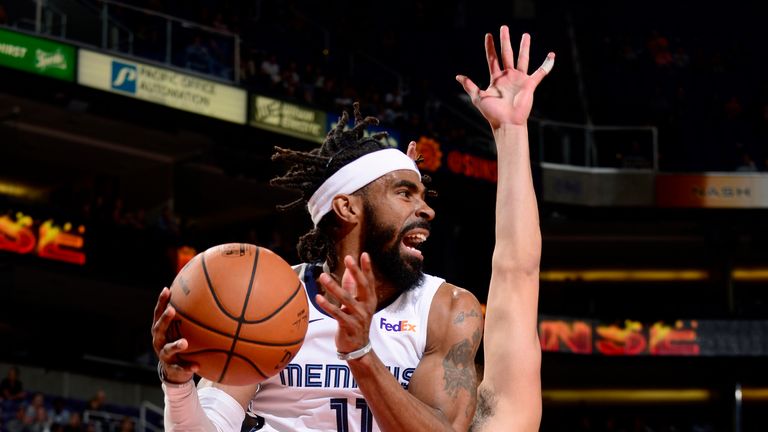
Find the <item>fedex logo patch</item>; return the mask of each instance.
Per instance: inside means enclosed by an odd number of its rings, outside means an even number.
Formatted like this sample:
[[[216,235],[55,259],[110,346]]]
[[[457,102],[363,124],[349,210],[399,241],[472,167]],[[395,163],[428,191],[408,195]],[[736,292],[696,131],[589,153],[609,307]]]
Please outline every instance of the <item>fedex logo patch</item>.
[[[380,318],[380,328],[386,331],[395,332],[402,332],[407,331],[416,332],[416,325],[409,323],[406,319],[395,323],[390,323],[386,321],[386,318]]]

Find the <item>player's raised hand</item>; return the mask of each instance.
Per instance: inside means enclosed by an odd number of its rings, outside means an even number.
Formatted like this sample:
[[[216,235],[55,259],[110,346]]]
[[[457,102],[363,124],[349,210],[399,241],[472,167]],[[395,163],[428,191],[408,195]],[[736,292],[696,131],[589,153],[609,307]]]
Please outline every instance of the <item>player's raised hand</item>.
[[[368,344],[370,328],[372,317],[376,310],[377,300],[370,257],[367,253],[363,253],[360,258],[360,264],[351,256],[346,256],[344,262],[346,267],[340,285],[327,274],[322,274],[319,279],[327,294],[338,300],[339,306],[332,303],[324,296],[318,295],[316,299],[319,306],[337,320],[339,327],[336,337],[337,352],[342,353],[347,353],[361,349]]]
[[[168,335],[168,330],[176,312],[174,307],[169,305],[171,292],[168,288],[163,288],[158,298],[154,311],[153,322],[151,331],[153,348],[160,361],[160,366],[163,370],[166,381],[173,383],[183,383],[192,379],[199,366],[195,363],[182,361],[177,355],[188,348],[188,343],[186,339],[182,338],[175,340],[169,340]]]
[[[535,88],[551,70],[554,64],[555,54],[550,52],[541,66],[529,76],[528,69],[530,46],[530,35],[524,33],[521,40],[516,66],[514,60],[514,55],[507,26],[502,26],[500,34],[502,64],[500,65],[495,45],[491,34],[485,34],[485,48],[490,76],[490,82],[488,88],[484,90],[480,89],[472,80],[465,76],[459,74],[456,78],[470,97],[473,103],[489,122],[492,128],[496,129],[505,124],[518,125],[525,125],[531,110]]]

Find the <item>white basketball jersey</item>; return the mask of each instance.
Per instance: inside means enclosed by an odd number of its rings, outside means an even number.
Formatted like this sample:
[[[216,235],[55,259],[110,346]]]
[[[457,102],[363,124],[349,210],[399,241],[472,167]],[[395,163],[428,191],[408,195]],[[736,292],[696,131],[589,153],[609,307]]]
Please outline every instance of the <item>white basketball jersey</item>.
[[[296,267],[303,282],[310,306],[309,322],[305,342],[297,355],[281,373],[265,381],[251,402],[250,412],[264,418],[265,424],[261,431],[280,432],[307,430],[334,432],[371,432],[380,430],[345,361],[339,360],[336,354],[335,337],[337,330],[337,322],[316,305],[315,298],[317,292],[316,277],[323,268],[304,264]],[[370,332],[370,339],[374,351],[400,384],[407,390],[412,375],[425,351],[429,310],[435,293],[444,280],[426,274],[421,285],[397,298],[393,303],[373,316]]]

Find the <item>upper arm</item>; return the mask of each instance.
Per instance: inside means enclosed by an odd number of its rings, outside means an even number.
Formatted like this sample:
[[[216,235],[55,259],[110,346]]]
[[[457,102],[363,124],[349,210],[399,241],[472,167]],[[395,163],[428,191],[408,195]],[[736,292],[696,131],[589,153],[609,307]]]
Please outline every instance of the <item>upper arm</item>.
[[[488,409],[484,414],[487,427],[475,428],[477,430],[499,430],[491,424],[506,425],[507,430],[521,431],[538,430],[541,414],[541,349],[537,329],[538,272],[509,271],[494,269],[487,303],[484,342],[484,377],[479,389],[487,400]],[[478,418],[475,423],[484,421]]]
[[[198,388],[211,387],[219,388],[228,394],[238,402],[242,406],[244,410],[247,410],[249,403],[254,396],[258,388],[258,384],[243,386],[238,386],[226,385],[212,382],[202,377],[198,384]]]
[[[477,385],[475,365],[475,356],[482,337],[482,313],[478,300],[469,292],[451,285],[445,284],[436,295],[430,310],[427,341],[427,350],[410,381],[409,392],[423,402],[438,411],[441,416],[457,430],[465,431],[469,426],[475,410]]]

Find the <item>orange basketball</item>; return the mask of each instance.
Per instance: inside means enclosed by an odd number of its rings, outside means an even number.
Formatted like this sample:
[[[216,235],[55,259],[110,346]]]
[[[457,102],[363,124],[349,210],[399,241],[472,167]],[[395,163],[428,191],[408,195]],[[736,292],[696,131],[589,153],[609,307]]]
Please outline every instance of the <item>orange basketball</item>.
[[[190,345],[180,356],[182,360],[200,363],[199,375],[212,381],[232,385],[256,384],[281,371],[296,354],[302,345],[308,325],[308,304],[306,295],[296,274],[284,260],[268,249],[249,244],[231,243],[213,247],[195,256],[178,274],[172,284],[170,303],[176,310],[177,314],[168,332],[169,340],[185,337]]]

